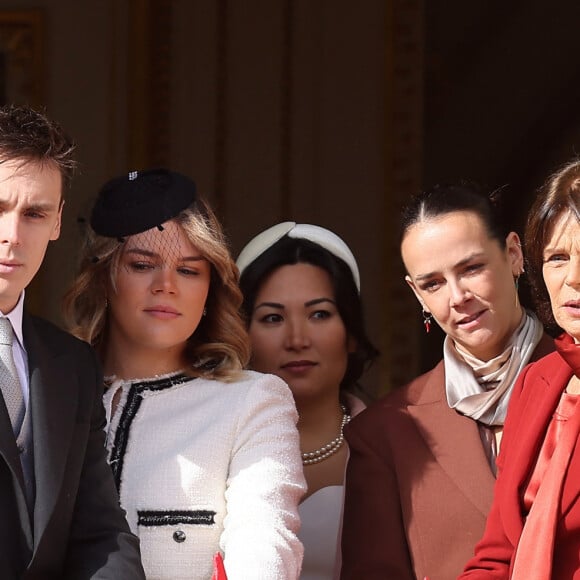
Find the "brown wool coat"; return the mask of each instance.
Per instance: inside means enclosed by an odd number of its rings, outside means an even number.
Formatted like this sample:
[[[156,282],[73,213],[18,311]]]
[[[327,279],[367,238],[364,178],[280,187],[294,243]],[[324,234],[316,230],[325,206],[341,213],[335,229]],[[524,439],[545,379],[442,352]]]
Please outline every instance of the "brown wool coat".
[[[483,534],[487,515],[491,506],[495,480],[487,460],[476,422],[459,414],[447,405],[444,387],[444,367],[441,361],[434,369],[372,405],[349,424],[345,432],[351,452],[347,472],[342,544],[342,580],[411,580],[428,576],[432,580],[449,580],[457,577],[473,553],[474,546]],[[532,361],[554,350],[553,341],[545,335],[535,350]]]

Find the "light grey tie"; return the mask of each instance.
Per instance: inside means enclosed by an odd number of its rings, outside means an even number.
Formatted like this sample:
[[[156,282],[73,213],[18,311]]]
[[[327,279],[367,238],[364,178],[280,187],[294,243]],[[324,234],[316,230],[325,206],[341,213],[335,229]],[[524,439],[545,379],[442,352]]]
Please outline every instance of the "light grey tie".
[[[19,433],[25,413],[23,394],[14,361],[12,347],[14,336],[12,326],[8,318],[0,317],[0,386],[15,435]]]

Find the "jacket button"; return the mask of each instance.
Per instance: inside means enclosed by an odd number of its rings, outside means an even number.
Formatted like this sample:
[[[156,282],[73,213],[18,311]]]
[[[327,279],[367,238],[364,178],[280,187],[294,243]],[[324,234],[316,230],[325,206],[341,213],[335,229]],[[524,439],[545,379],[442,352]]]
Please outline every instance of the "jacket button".
[[[178,530],[173,533],[173,538],[175,542],[180,543],[184,542],[186,539],[186,534],[182,530]]]

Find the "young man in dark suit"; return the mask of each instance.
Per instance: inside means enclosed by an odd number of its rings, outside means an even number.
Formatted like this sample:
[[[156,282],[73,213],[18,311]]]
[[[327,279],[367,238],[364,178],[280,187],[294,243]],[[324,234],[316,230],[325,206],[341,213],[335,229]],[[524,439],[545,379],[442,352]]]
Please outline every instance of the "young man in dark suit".
[[[102,404],[102,377],[94,355],[89,346],[42,320],[27,314],[23,306],[25,289],[38,271],[49,242],[59,238],[64,190],[69,184],[74,165],[72,144],[60,128],[43,115],[25,107],[0,107],[0,323],[11,337],[0,361],[0,565],[0,577],[7,580],[97,579],[126,580],[144,579],[137,539],[131,534],[119,505],[111,472],[105,458],[104,433],[105,416]]]

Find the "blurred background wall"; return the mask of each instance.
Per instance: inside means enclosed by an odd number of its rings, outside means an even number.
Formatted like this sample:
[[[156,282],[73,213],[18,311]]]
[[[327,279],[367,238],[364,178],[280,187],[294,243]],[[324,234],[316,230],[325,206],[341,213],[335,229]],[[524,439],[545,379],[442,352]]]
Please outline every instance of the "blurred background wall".
[[[44,108],[76,138],[81,167],[66,201],[63,237],[51,247],[41,275],[27,295],[32,309],[60,323],[60,299],[74,272],[84,219],[99,185],[113,175],[151,166],[168,166],[192,176],[221,217],[235,255],[255,233],[281,220],[316,223],[334,230],[348,242],[360,263],[363,296],[370,333],[382,352],[381,360],[364,382],[369,391],[386,392],[429,366],[441,356],[440,334],[422,335],[421,312],[404,282],[398,251],[397,228],[399,207],[413,193],[440,180],[475,179],[492,188],[503,187],[519,229],[536,188],[554,167],[577,153],[580,136],[580,69],[576,64],[576,30],[580,8],[573,0],[552,4],[535,0],[423,2],[416,0],[206,0],[15,0],[0,7],[0,100],[23,101]]]

